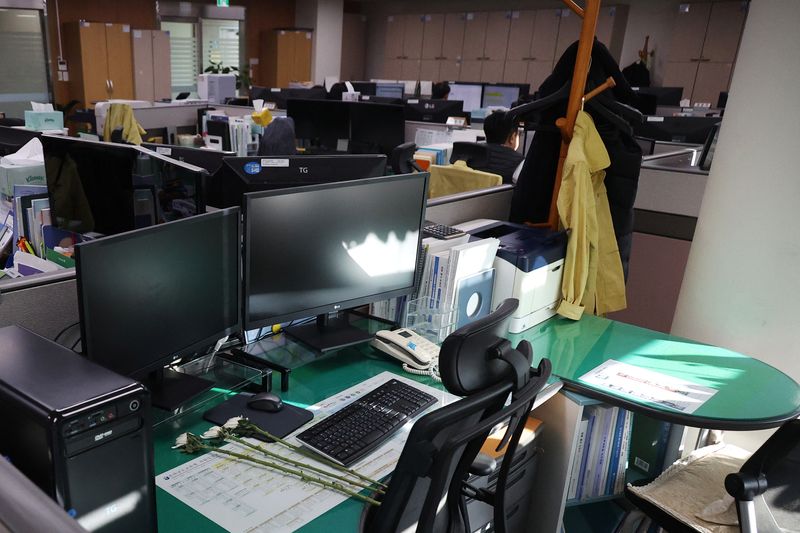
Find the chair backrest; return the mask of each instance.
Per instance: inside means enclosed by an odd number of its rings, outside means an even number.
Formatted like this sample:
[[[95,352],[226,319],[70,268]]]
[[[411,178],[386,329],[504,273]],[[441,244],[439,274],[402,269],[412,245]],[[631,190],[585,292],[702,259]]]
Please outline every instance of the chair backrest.
[[[414,142],[408,142],[396,146],[392,151],[389,158],[389,162],[394,173],[397,174],[407,174],[413,172],[414,154],[418,148]]]
[[[457,161],[453,165],[447,166],[431,165],[429,169],[431,176],[429,190],[429,198],[434,198],[446,195],[491,187],[502,184],[503,180],[500,175],[480,171],[469,168],[464,161]]]
[[[485,166],[488,161],[488,145],[483,143],[457,141],[453,143],[453,148],[449,163],[454,163],[460,160],[466,162],[469,167],[473,168],[477,166]]]
[[[471,466],[492,428],[505,421],[509,421],[509,431],[513,435],[507,444],[495,494],[495,532],[506,533],[503,497],[507,474],[520,436],[536,395],[546,383],[550,373],[549,361],[543,360],[538,377],[533,378],[520,390],[516,392],[511,403],[503,407],[514,386],[510,381],[505,381],[426,415],[415,423],[409,435],[381,506],[371,511],[366,517],[363,530],[370,533],[391,533],[403,531],[434,532],[460,532],[466,529],[462,487]]]
[[[742,532],[749,533],[756,530],[761,531],[800,531],[800,419],[794,419],[783,424],[742,466],[739,472],[728,475],[725,480],[725,487],[729,494],[737,500],[737,511]]]

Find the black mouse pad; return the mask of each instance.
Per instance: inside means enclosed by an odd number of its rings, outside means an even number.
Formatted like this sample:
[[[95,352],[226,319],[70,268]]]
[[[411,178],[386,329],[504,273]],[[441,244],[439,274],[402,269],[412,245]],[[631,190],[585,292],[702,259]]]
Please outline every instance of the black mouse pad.
[[[284,402],[281,410],[275,413],[254,410],[247,407],[247,401],[254,395],[246,393],[240,393],[204,413],[204,418],[217,425],[221,426],[233,417],[242,416],[248,419],[260,428],[280,438],[285,437],[313,419],[313,413],[308,410],[296,407]],[[265,437],[255,436],[261,440],[268,441]]]

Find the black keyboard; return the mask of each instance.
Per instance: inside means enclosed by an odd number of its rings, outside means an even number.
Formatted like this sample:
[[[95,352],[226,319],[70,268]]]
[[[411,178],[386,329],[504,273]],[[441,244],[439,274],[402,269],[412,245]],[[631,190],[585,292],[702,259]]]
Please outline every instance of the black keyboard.
[[[433,223],[426,222],[426,224],[423,228],[423,233],[438,239],[449,239],[464,235],[463,231],[454,227]]]
[[[306,446],[323,456],[345,466],[352,464],[376,448],[390,437],[410,419],[436,403],[436,398],[396,379],[392,379],[349,404],[332,415],[299,434],[297,438]]]

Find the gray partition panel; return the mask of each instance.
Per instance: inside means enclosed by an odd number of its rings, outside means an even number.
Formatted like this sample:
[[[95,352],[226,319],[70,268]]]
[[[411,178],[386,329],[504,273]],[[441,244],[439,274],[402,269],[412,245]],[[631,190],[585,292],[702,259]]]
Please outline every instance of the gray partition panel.
[[[20,278],[0,284],[0,327],[17,324],[49,339],[53,339],[65,328],[79,321],[76,280],[74,269],[71,269],[28,278]],[[77,327],[67,337],[72,340],[77,339],[78,331]]]
[[[505,184],[500,186],[461,193],[431,199],[427,201],[426,219],[440,224],[453,225],[468,221],[477,219],[508,220],[513,192],[513,185]]]

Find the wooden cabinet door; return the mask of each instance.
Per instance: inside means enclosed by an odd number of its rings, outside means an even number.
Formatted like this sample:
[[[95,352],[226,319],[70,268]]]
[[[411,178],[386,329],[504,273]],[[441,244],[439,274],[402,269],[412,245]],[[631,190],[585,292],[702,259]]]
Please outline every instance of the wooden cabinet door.
[[[155,101],[154,77],[153,50],[153,38],[151,30],[133,30],[131,33],[134,70],[134,78],[135,98],[139,100]]]
[[[506,60],[503,75],[503,82],[508,83],[526,83],[527,75],[527,70],[529,61],[525,60]]]
[[[153,75],[154,96],[155,100],[165,99],[171,97],[171,60],[170,39],[168,33],[164,31],[151,30],[152,38],[153,62],[154,77]]]
[[[403,46],[403,59],[413,59],[418,60],[421,56],[423,43],[424,23],[424,15],[404,15],[405,21],[404,25]]]
[[[420,59],[402,59],[401,62],[401,69],[400,80],[420,80]]]
[[[504,60],[487,60],[483,61],[482,60],[480,81],[488,83],[497,83],[501,81],[502,82],[505,62]]]
[[[568,9],[563,9],[559,11],[561,16],[559,23],[555,57],[559,58],[569,46],[579,39],[583,19]]]
[[[716,105],[720,92],[728,90],[730,81],[732,67],[732,63],[726,63],[706,62],[699,64],[691,98],[692,103],[699,102],[711,103],[712,107]]]
[[[424,29],[423,33],[421,59],[425,60],[436,60],[442,58],[442,49],[444,34],[445,15],[441,14],[424,15],[423,24]],[[427,79],[438,79],[436,78],[424,78]]]
[[[511,15],[510,11],[488,12],[485,35],[484,54],[484,59],[487,60],[504,62],[507,52]],[[499,81],[499,77],[493,81]]]
[[[541,84],[552,72],[554,65],[554,61],[550,60],[548,61],[532,61],[528,62],[527,77],[526,82],[530,84],[530,90],[531,94],[537,90]]]
[[[83,94],[73,96],[83,101],[84,105],[88,107],[95,102],[108,99],[110,90],[109,85],[108,57],[106,51],[106,36],[105,25],[98,23],[81,22],[79,29],[79,36],[82,73]]]
[[[561,18],[559,9],[549,9],[545,10],[537,10],[534,24],[533,33],[529,55],[532,61],[554,61],[556,54],[556,45],[558,37]]]
[[[390,58],[384,59],[384,66],[383,79],[394,80],[401,79],[402,69],[402,59]]]
[[[464,13],[449,13],[445,15],[443,42],[442,40],[442,60],[446,62],[457,62],[461,60],[463,56],[462,54],[464,41],[465,31],[466,17]],[[442,67],[443,71],[452,72],[455,68],[452,66],[445,66],[443,62]],[[442,75],[442,79],[450,79]]]
[[[289,81],[311,81],[312,44],[313,46],[313,33],[304,31],[289,32],[294,59],[290,67],[289,74]]]
[[[507,64],[509,62],[526,61],[530,54],[531,44],[533,36],[536,13],[535,11],[528,10],[526,11],[513,11],[511,15],[507,50],[506,55]]]
[[[726,2],[715,2],[712,7],[702,51],[702,57],[713,62],[732,63],[735,59],[747,12],[747,3],[739,1],[728,1]]]
[[[479,82],[481,79],[481,69],[483,61],[481,60],[463,60],[461,64],[460,72],[457,80],[467,82]]]
[[[384,56],[387,59],[400,59],[403,54],[403,40],[405,21],[405,17],[401,16],[391,16],[387,16],[386,37]]]
[[[456,60],[449,59],[447,60],[439,60],[439,81],[455,81],[460,79],[461,66],[461,62]]]
[[[683,94],[682,98],[691,98],[699,63],[689,61],[685,62],[666,62],[663,77],[663,87],[683,87]]]
[[[437,82],[441,80],[440,75],[440,66],[441,60],[433,59],[422,59],[420,62],[420,67],[419,78],[420,80]]]
[[[484,12],[478,13],[467,13],[465,17],[463,50],[461,56],[464,61],[480,61],[484,56],[484,48],[486,40],[488,13]],[[464,65],[462,65],[462,74],[464,69]],[[479,79],[475,77],[473,81]]]
[[[676,12],[672,30],[672,35],[666,57],[667,62],[685,62],[700,59],[712,5],[712,3],[698,3],[696,4],[682,4],[676,7]]]
[[[129,25],[105,23],[106,47],[108,59],[108,77],[111,82],[111,91],[109,96],[116,99],[134,99],[132,55],[132,45]]]

